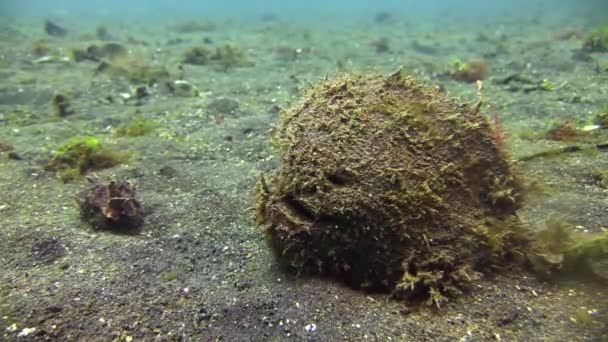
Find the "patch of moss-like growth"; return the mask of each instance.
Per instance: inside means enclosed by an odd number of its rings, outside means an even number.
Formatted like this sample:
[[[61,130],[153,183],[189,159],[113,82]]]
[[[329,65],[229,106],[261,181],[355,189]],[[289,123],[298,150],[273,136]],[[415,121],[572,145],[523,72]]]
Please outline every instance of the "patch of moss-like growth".
[[[588,34],[584,42],[583,48],[588,51],[593,52],[608,52],[608,25],[599,27]]]
[[[229,45],[225,45],[216,49],[215,53],[211,56],[211,60],[218,64],[225,69],[228,69],[236,67],[249,67],[255,65],[246,55],[244,51],[239,48]]]
[[[103,146],[97,138],[89,136],[77,136],[69,139],[57,148],[48,162],[45,168],[48,171],[56,172],[58,177],[64,181],[70,181],[79,178],[88,171],[109,168],[122,163],[128,158],[127,154],[114,149]]]
[[[475,283],[482,273],[494,271],[498,265],[521,259],[529,243],[516,213],[522,202],[522,188],[518,178],[486,119],[469,106],[448,97],[435,87],[428,87],[399,71],[387,77],[377,76],[347,75],[323,81],[307,91],[300,102],[282,113],[273,141],[278,151],[279,167],[271,174],[262,176],[256,186],[256,214],[258,224],[262,226],[269,245],[282,265],[299,273],[331,275],[355,288],[387,292],[404,299],[427,298],[429,304],[440,305],[447,297],[458,295]]]
[[[146,135],[150,133],[156,129],[160,127],[160,124],[154,121],[149,120],[142,118],[137,118],[118,128],[116,134],[120,136],[131,137],[136,137]]]
[[[599,188],[608,189],[608,170],[597,169],[593,169],[591,173],[592,180],[595,185],[601,187]]]
[[[103,63],[105,64],[103,68],[98,68],[100,72],[105,72],[112,78],[126,78],[130,83],[138,85],[144,84],[147,85],[153,85],[161,82],[170,80],[171,76],[165,67],[161,65],[155,65],[147,63],[130,56],[117,58],[111,62],[112,64]]]
[[[162,66],[140,65],[136,65],[126,68],[119,66],[115,66],[113,65],[110,70],[110,74],[115,77],[123,76],[133,84],[141,84],[152,85],[160,82],[160,81],[169,79],[170,75],[166,69]]]
[[[207,65],[210,61],[211,51],[205,48],[201,47],[193,47],[185,52],[183,57],[182,62],[186,64],[199,65]]]
[[[576,232],[564,222],[554,217],[550,217],[546,223],[546,227],[535,235],[531,253],[529,253],[529,259],[532,267],[538,274],[546,276],[565,275],[589,276],[608,282],[608,233],[592,233]]]
[[[47,41],[43,40],[35,40],[32,44],[32,48],[31,52],[33,56],[38,57],[46,56],[47,55],[51,54],[52,50]]]

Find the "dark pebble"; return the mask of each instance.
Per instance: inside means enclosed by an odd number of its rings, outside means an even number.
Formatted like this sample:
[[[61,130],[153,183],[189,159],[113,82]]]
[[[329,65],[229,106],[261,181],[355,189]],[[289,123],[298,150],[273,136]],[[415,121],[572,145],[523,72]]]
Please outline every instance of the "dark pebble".
[[[47,310],[52,313],[57,313],[62,311],[64,309],[61,306],[57,305],[52,305],[48,307]]]
[[[23,158],[19,153],[12,151],[13,152],[9,152],[7,156],[8,156],[9,159],[14,160],[23,160]]]
[[[67,35],[67,30],[64,28],[56,24],[49,20],[45,20],[45,31],[48,35],[52,36],[61,37]]]
[[[235,281],[234,285],[239,291],[243,291],[248,289],[252,287],[253,285],[252,281],[250,280],[242,280],[244,281],[236,282]]]
[[[207,312],[206,308],[201,308],[199,311],[198,315],[197,313],[197,318],[198,322],[210,320],[212,316],[211,315],[211,314]]]

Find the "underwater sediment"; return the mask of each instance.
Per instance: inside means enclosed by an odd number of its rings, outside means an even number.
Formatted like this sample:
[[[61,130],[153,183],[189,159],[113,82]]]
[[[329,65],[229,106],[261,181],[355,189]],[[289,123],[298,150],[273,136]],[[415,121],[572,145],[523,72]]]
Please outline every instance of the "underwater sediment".
[[[522,201],[522,186],[486,119],[473,108],[448,97],[436,88],[425,85],[399,71],[389,76],[347,75],[321,82],[307,91],[300,102],[282,113],[273,141],[278,151],[279,167],[270,175],[261,177],[256,189],[257,219],[280,263],[301,273],[330,275],[356,288],[385,291],[404,298],[429,298],[429,302],[438,305],[448,296],[458,295],[477,280],[481,273],[515,256],[527,245],[516,212]]]

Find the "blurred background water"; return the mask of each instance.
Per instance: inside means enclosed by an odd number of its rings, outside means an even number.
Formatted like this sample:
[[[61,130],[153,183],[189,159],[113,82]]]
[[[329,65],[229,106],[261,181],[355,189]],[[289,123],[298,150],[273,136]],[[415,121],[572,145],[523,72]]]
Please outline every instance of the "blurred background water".
[[[490,17],[494,18],[507,14],[513,15],[554,17],[554,19],[580,17],[587,21],[596,21],[608,17],[608,0],[588,0],[584,1],[570,0],[563,1],[539,0],[490,1],[484,0],[447,0],[417,1],[413,0],[349,1],[344,0],[336,1],[313,0],[309,1],[285,1],[277,0],[255,1],[239,0],[217,1],[172,1],[166,0],[148,1],[144,0],[128,1],[111,0],[100,2],[92,2],[73,0],[44,1],[40,0],[2,0],[0,4],[0,12],[7,17],[22,15],[43,16],[53,15],[58,16],[137,17],[146,17],[194,15],[242,17],[256,17],[263,14],[274,13],[295,18],[322,15],[340,16],[363,15],[378,11],[389,11],[412,16],[440,16],[446,13],[464,15],[468,21],[477,18],[481,19]]]

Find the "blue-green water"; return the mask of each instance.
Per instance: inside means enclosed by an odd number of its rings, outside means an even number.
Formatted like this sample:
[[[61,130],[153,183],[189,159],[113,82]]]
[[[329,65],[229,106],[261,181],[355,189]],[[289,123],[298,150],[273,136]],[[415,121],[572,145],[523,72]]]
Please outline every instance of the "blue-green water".
[[[559,1],[539,0],[531,1],[517,0],[506,2],[452,0],[438,1],[399,1],[395,0],[369,1],[281,1],[277,0],[261,1],[232,0],[228,1],[181,1],[177,3],[170,1],[122,1],[114,0],[95,3],[71,0],[47,1],[18,1],[4,0],[0,5],[0,9],[4,15],[50,15],[62,12],[77,15],[110,16],[121,17],[183,15],[197,16],[201,15],[244,16],[254,16],[270,12],[297,16],[329,13],[342,16],[387,11],[406,14],[413,17],[423,15],[444,13],[492,16],[510,13],[522,16],[536,14],[548,17],[570,13],[571,17],[579,14],[605,11],[607,5],[602,0],[574,1]]]

